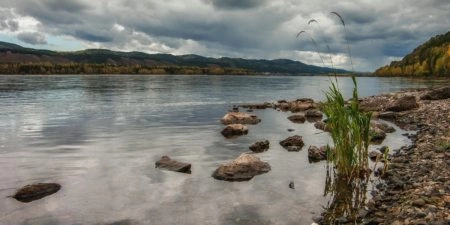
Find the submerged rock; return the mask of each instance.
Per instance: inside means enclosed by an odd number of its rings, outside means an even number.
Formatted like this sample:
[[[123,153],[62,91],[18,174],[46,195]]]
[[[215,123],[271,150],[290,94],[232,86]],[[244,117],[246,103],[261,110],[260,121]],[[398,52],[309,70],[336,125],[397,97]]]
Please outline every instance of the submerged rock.
[[[300,151],[301,149],[304,145],[304,143],[302,139],[302,136],[296,135],[294,136],[288,137],[287,139],[280,141],[280,145],[289,151]]]
[[[290,181],[289,186],[289,188],[294,189],[295,189],[295,185],[293,181]]]
[[[34,201],[55,193],[59,191],[61,187],[61,185],[56,183],[37,183],[35,184],[27,185],[18,190],[12,197],[19,201],[27,203],[28,202]]]
[[[317,162],[328,159],[327,158],[327,152],[326,148],[328,147],[324,146],[320,147],[320,148],[316,146],[310,146],[308,149],[308,158],[310,162]]]
[[[301,114],[294,114],[296,115],[292,115],[288,117],[289,120],[294,123],[304,123],[306,120],[305,116]]]
[[[229,124],[231,125],[227,125],[221,132],[221,133],[223,136],[228,138],[236,136],[244,135],[248,134],[248,130],[247,126],[240,124]]]
[[[254,152],[256,153],[260,153],[268,150],[270,145],[269,141],[268,140],[264,140],[264,141],[257,142],[250,146],[249,149]]]
[[[155,163],[155,167],[171,171],[179,172],[184,173],[191,173],[191,164],[187,163],[179,162],[175,160],[172,160],[170,157],[166,156],[162,156],[160,160],[159,160]]]
[[[269,172],[271,169],[270,165],[266,162],[261,161],[258,157],[249,154],[243,153],[239,157],[232,161],[222,165],[213,172],[212,177],[219,180],[232,181],[247,181],[253,178],[254,176]]]
[[[228,112],[221,120],[221,121],[224,125],[235,124],[256,124],[262,121],[255,115],[242,112]]]
[[[412,95],[406,95],[402,97],[391,103],[387,106],[386,111],[391,111],[398,112],[405,111],[417,108],[419,106],[416,100],[416,97]]]

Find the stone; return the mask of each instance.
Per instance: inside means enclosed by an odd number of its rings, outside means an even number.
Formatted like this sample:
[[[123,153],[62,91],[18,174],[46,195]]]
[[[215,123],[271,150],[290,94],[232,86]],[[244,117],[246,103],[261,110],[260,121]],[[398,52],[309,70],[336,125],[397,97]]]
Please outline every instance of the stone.
[[[295,189],[295,185],[293,181],[290,181],[289,186],[289,188],[294,189]]]
[[[315,128],[328,132],[332,131],[331,130],[330,126],[325,123],[322,121],[317,121],[314,125]]]
[[[386,133],[382,130],[376,127],[372,127],[371,129],[370,127],[369,134],[370,142],[378,144],[381,144],[386,137]]]
[[[250,104],[240,105],[240,107],[251,109],[262,109],[273,108],[273,104],[272,103],[264,102],[265,103],[257,104]]]
[[[231,125],[227,125],[221,132],[221,133],[223,136],[228,138],[236,136],[244,135],[248,134],[248,130],[247,126],[240,124],[229,124]]]
[[[166,170],[190,174],[191,172],[191,164],[187,163],[179,162],[175,160],[172,160],[170,157],[166,156],[162,156],[160,160],[159,160],[155,163],[155,167],[158,168],[164,169]]]
[[[294,123],[304,123],[306,120],[305,116],[300,114],[294,114],[296,115],[292,115],[288,117],[289,120]]]
[[[418,106],[416,99],[416,97],[411,95],[406,95],[402,97],[391,103],[387,106],[386,111],[390,111],[399,112],[406,111],[417,108]]]
[[[213,172],[212,177],[219,180],[232,181],[230,182],[237,181],[247,181],[253,178],[254,176],[269,172],[271,169],[270,165],[266,162],[261,161],[259,158],[251,154],[243,153],[239,157],[232,161],[224,164],[219,167]]]
[[[221,120],[221,121],[224,125],[235,124],[257,124],[262,121],[255,115],[242,112],[228,112]]]
[[[387,112],[381,112],[378,114],[378,118],[382,119],[391,120],[396,118],[397,114],[395,112],[389,111],[385,111]]]
[[[417,199],[415,200],[411,203],[411,204],[416,207],[421,207],[425,205],[426,204],[425,200],[421,199]]]
[[[382,146],[379,151],[383,154],[387,153],[385,152],[389,153],[389,147],[387,146]]]
[[[326,160],[327,159],[327,155],[326,146],[318,147],[314,146],[310,146],[308,149],[308,158],[310,162],[318,162],[322,160]]]
[[[302,137],[303,136],[295,135],[293,136],[287,138],[287,139],[280,141],[280,145],[289,151],[300,151],[304,144]]]
[[[307,110],[305,114],[306,117],[321,118],[323,117],[323,113],[321,111],[314,109],[310,110]]]
[[[250,146],[249,148],[252,152],[259,153],[266,151],[269,149],[270,143],[268,140],[264,140],[264,141],[257,142]]]
[[[288,132],[292,132],[296,130],[294,129],[288,128],[290,129],[287,129]]]
[[[380,129],[386,133],[392,133],[396,131],[395,128],[385,123],[378,121],[371,121],[370,125],[371,127],[375,127],[379,129]]]
[[[419,98],[422,100],[438,100],[450,98],[450,86],[445,87],[439,88],[432,90],[431,90],[426,93]]]
[[[27,185],[19,189],[12,197],[18,201],[26,203],[40,199],[57,192],[61,189],[61,185],[56,183],[37,183],[35,184]]]
[[[375,151],[371,151],[370,153],[369,151],[368,157],[373,161],[381,160],[383,157],[384,156],[380,153]]]

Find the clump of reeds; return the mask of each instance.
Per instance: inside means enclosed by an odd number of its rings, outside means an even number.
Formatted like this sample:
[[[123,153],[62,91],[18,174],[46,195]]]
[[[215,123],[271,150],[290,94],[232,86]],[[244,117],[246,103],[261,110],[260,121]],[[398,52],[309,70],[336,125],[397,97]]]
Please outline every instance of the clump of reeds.
[[[331,129],[330,133],[334,143],[334,151],[330,151],[328,155],[328,162],[333,163],[336,169],[336,173],[342,178],[352,179],[352,178],[365,176],[368,170],[368,159],[369,133],[371,114],[360,111],[358,98],[356,78],[352,75],[352,79],[354,86],[352,98],[347,103],[343,96],[336,83],[332,82],[328,92],[326,92],[326,101],[323,105],[324,112],[328,119],[327,124]]]

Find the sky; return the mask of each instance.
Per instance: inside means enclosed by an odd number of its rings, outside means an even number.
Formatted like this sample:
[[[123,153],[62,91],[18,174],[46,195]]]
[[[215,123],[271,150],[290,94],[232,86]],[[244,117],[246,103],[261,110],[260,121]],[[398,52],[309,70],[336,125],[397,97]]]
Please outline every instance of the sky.
[[[372,71],[394,60],[399,60],[419,45],[435,35],[447,33],[450,29],[450,0],[342,0],[336,1],[312,0],[0,0],[0,41],[12,42],[27,47],[65,51],[81,50],[88,48],[104,48],[122,51],[139,51],[149,53],[167,53],[176,55],[195,54],[210,57],[234,57],[250,59],[291,59],[314,65],[332,67],[360,71]],[[339,17],[329,12],[337,12],[345,22],[344,28]],[[318,22],[307,23],[313,19]]]

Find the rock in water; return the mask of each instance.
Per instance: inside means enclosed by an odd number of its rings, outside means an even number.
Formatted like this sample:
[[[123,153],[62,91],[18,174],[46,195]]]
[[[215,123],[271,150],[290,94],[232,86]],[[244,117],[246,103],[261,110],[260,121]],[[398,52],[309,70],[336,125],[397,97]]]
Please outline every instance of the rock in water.
[[[289,188],[294,189],[295,189],[295,185],[293,181],[290,181],[289,186]]]
[[[222,130],[221,134],[225,137],[229,138],[234,136],[245,135],[248,133],[248,129],[247,126],[240,124],[229,124],[231,125],[227,125],[227,127]]]
[[[294,135],[282,141],[280,141],[280,145],[289,151],[300,151],[301,149],[304,145],[304,143],[302,139],[302,136],[296,135]]]
[[[263,141],[257,142],[250,146],[249,149],[254,152],[256,153],[260,153],[268,150],[270,145],[269,141],[267,140]]]
[[[250,114],[242,112],[228,112],[221,120],[221,121],[224,125],[235,124],[256,124],[262,121],[255,115]]]
[[[179,172],[184,173],[191,173],[191,164],[187,163],[179,162],[175,160],[170,159],[170,157],[166,156],[162,156],[160,160],[159,160],[155,163],[155,167],[171,171]]]
[[[310,146],[308,149],[308,158],[310,162],[318,162],[322,160],[326,160],[327,158],[327,152],[326,148],[328,147],[324,146],[320,147],[321,148],[314,146]]]
[[[18,190],[12,197],[19,201],[24,202],[29,202],[40,199],[47,196],[55,193],[60,190],[61,186],[60,184],[54,183],[39,183],[35,184],[27,185]]]
[[[304,123],[306,120],[305,116],[300,114],[295,114],[297,115],[292,115],[288,117],[289,120],[294,123]]]
[[[249,154],[243,153],[239,157],[232,161],[222,165],[213,172],[212,177],[219,180],[232,181],[247,181],[253,178],[254,176],[269,172],[271,169],[270,165],[266,162],[261,161],[258,157]]]

